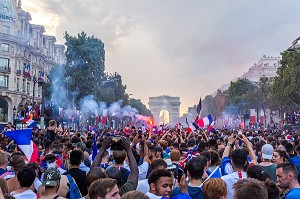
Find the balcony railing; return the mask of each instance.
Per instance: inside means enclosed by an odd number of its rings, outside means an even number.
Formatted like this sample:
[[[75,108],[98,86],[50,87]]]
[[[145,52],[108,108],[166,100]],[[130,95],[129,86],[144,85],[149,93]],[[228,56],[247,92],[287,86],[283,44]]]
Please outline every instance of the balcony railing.
[[[0,67],[0,72],[3,73],[10,73],[11,71],[10,67]]]
[[[20,76],[21,74],[21,70],[17,70],[16,73],[16,74]]]

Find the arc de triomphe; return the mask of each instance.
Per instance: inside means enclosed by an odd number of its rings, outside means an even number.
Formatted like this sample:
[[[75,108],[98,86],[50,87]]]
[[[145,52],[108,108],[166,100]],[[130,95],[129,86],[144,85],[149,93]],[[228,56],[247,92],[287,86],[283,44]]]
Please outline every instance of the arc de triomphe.
[[[180,98],[178,97],[174,97],[163,95],[164,96],[153,97],[149,97],[149,107],[152,114],[154,118],[155,123],[158,124],[160,123],[160,113],[163,109],[164,110],[168,111],[169,115],[169,124],[175,124],[175,121],[179,118],[180,114],[180,103],[181,105]]]

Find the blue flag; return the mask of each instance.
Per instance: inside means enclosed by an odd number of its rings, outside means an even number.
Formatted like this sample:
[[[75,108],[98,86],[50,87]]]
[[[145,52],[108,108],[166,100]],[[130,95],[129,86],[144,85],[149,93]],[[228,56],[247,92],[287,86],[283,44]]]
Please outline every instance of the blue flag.
[[[94,160],[98,152],[96,140],[96,135],[94,135],[93,149],[92,154],[92,162]]]

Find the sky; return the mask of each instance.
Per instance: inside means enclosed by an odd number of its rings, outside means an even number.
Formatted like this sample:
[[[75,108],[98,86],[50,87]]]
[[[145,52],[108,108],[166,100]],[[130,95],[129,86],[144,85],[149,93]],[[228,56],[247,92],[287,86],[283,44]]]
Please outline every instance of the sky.
[[[105,45],[106,59],[106,72],[119,72],[123,81],[127,86],[127,92],[133,98],[141,99],[144,104],[148,105],[149,97],[164,95],[180,97],[181,103],[181,113],[187,112],[187,108],[198,103],[199,98],[211,94],[223,85],[240,76],[245,72],[264,55],[271,56],[278,56],[291,45],[292,41],[300,36],[300,14],[299,10],[300,2],[296,0],[274,0],[270,1],[262,0],[210,0],[162,0],[111,0],[107,1],[101,0],[94,1],[90,0],[22,0],[22,8],[31,13],[32,19],[31,23],[44,25],[46,29],[46,34],[55,35],[58,43],[65,43],[63,38],[65,31],[72,35],[76,35],[82,31],[101,39]]]

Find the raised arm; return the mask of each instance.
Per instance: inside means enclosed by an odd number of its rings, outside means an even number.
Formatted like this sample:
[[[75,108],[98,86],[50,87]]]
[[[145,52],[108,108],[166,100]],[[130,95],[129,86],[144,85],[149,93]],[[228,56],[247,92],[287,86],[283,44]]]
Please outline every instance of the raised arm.
[[[252,160],[250,161],[254,164],[257,164],[257,159],[251,143],[248,139],[243,133],[242,136],[242,140],[246,146],[248,150],[250,159]]]
[[[229,157],[230,152],[232,147],[231,147],[233,143],[234,145],[235,140],[234,135],[233,137],[233,133],[232,135],[228,137],[228,142],[223,153],[222,158],[223,159],[225,157]]]
[[[103,142],[98,154],[96,156],[91,166],[91,169],[95,168],[100,166],[102,158],[106,150],[110,147],[111,143],[111,138],[107,137],[103,140]]]
[[[133,154],[131,150],[130,143],[125,137],[122,137],[121,140],[122,140],[122,144],[123,148],[127,153],[129,164],[130,169],[130,173],[128,177],[127,181],[132,181],[134,183],[135,187],[137,187],[138,179],[138,166],[135,159]]]

